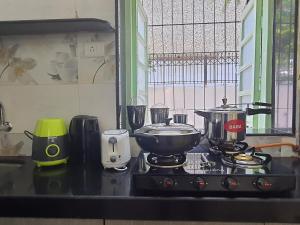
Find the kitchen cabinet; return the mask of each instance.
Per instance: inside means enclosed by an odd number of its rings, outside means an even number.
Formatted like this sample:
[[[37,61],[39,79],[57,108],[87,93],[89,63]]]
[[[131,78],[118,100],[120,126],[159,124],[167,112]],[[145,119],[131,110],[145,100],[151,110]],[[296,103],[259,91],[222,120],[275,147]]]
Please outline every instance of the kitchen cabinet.
[[[110,22],[114,27],[115,19],[115,0],[63,0],[65,1],[57,0],[46,1],[28,0],[24,1],[14,0],[2,0],[0,3],[0,21],[15,20],[27,20],[50,19],[82,18],[88,17],[89,18],[94,18],[106,20]]]
[[[83,18],[79,19],[60,19],[38,20],[31,20],[9,21],[0,21],[0,35],[14,35],[35,34],[61,33],[86,31],[87,32],[113,32],[114,30],[108,22],[104,20],[99,19],[87,18]]]

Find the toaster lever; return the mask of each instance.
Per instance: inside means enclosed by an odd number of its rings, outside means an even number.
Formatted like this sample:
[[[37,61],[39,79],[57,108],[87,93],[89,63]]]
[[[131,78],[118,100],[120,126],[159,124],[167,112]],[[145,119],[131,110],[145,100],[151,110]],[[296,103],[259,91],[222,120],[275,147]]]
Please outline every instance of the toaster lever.
[[[113,150],[114,153],[114,146],[117,142],[117,138],[113,137],[110,137],[108,140],[109,143],[112,144]]]

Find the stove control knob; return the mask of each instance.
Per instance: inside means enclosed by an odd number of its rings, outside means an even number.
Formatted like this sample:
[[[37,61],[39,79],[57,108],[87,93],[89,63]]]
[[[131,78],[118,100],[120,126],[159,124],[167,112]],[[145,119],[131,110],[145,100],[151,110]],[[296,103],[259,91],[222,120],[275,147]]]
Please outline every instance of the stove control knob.
[[[259,177],[254,184],[259,190],[264,191],[269,191],[271,189],[272,185],[267,178]]]
[[[163,187],[166,188],[170,188],[174,187],[175,182],[174,181],[173,179],[169,178],[165,178],[163,181]]]
[[[206,182],[203,178],[199,177],[196,177],[194,181],[194,183],[195,187],[199,190],[203,190],[206,186],[207,183]]]
[[[238,181],[234,178],[230,177],[226,177],[223,182],[223,185],[226,189],[231,190],[235,190],[238,186],[239,185]]]

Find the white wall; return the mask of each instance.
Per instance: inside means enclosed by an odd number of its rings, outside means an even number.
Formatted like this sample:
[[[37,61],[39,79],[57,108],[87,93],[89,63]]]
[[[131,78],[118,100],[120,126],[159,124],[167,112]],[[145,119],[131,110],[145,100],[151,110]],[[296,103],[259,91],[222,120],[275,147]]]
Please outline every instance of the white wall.
[[[0,81],[0,101],[2,101],[6,108],[7,120],[13,124],[13,133],[21,133],[26,129],[33,130],[37,119],[43,117],[63,117],[68,123],[74,115],[83,114],[98,116],[101,130],[116,128],[116,115],[115,106],[116,102],[115,79],[115,38],[114,34],[90,33],[77,33],[75,34],[59,34],[24,36],[10,36],[0,37],[0,50],[8,49],[15,44],[19,45],[14,57],[24,59],[29,58],[34,59],[36,66],[32,69],[25,72],[37,82],[30,83],[22,82],[18,79],[12,82],[9,78],[10,74],[15,68],[9,68],[3,75]],[[0,3],[0,20],[54,19],[61,18],[73,18],[77,17],[86,18],[98,18],[108,20],[114,27],[115,15],[115,7],[114,0],[38,0],[2,0]],[[58,61],[62,52],[75,60],[78,79],[66,81],[64,80],[59,82],[51,80],[47,74],[49,67],[54,60]],[[84,52],[86,43],[92,42],[105,45],[105,54],[95,58],[86,57]],[[105,58],[110,61],[98,72],[94,85],[92,81],[95,72]],[[70,49],[69,35],[73,35],[74,54]],[[0,64],[0,71],[4,68],[6,63]],[[63,64],[59,65],[63,68],[69,65]]]

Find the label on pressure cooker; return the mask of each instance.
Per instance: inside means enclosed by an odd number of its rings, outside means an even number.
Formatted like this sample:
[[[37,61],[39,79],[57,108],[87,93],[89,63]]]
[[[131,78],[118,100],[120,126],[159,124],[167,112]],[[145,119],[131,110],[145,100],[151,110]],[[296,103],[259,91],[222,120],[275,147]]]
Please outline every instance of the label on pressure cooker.
[[[231,120],[224,124],[224,129],[229,132],[235,132],[233,133],[241,132],[245,130],[245,122],[246,121],[242,120],[236,119],[238,120]]]

